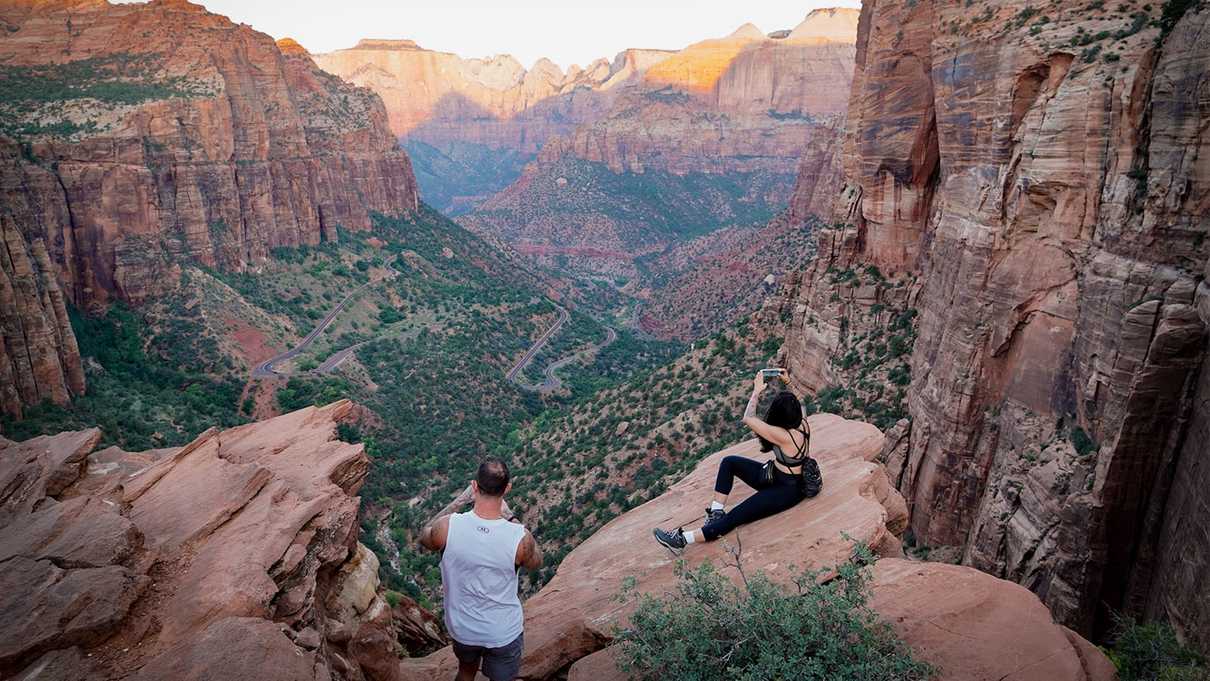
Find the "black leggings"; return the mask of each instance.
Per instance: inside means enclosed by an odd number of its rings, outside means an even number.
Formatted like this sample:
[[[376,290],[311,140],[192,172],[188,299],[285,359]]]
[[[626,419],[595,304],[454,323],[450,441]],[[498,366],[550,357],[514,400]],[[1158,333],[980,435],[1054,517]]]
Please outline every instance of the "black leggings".
[[[763,481],[763,464],[747,458],[738,456],[726,456],[720,464],[716,481],[715,491],[722,494],[731,494],[734,478],[738,477],[757,492],[719,519],[704,525],[701,529],[704,538],[708,541],[714,540],[741,525],[774,515],[791,508],[807,496],[800,477],[787,474],[775,468],[775,478],[770,484]]]

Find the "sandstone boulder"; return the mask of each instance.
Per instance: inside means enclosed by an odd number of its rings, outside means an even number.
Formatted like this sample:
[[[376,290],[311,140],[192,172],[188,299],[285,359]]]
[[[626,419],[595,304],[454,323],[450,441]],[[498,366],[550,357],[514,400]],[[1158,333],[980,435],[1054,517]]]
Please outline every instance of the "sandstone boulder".
[[[1112,681],[1117,678],[1113,665],[1100,650],[1075,633],[1055,623],[1045,606],[1027,589],[967,567],[884,558],[873,567],[871,605],[911,648],[916,656],[938,668],[937,681]],[[618,650],[612,646],[576,661],[569,670],[568,681],[623,681],[627,677],[617,669]]]
[[[20,442],[0,441],[0,554],[0,676],[46,680],[90,678],[187,679],[331,679],[395,681],[400,651],[393,612],[378,592],[377,561],[356,539],[359,489],[369,466],[361,446],[335,440],[336,425],[353,407],[346,401],[220,432],[208,431],[183,448],[131,454],[114,448],[92,452],[101,436],[96,429]]]

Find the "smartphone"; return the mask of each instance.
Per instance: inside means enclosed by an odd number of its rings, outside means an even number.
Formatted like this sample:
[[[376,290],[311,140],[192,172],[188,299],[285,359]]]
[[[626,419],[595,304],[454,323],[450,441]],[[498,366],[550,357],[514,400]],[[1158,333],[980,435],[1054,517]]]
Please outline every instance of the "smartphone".
[[[761,370],[762,375],[767,379],[781,376],[784,372],[784,369],[780,368],[766,368]]]

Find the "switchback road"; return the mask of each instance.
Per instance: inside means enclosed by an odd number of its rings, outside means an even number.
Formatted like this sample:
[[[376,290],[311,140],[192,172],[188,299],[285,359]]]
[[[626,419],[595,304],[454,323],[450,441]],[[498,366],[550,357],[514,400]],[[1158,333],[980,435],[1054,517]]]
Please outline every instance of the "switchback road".
[[[561,306],[555,304],[559,311],[559,318],[530,348],[523,356],[506,374],[506,379],[519,384],[516,378],[541,350],[551,338],[569,318],[569,312]]]

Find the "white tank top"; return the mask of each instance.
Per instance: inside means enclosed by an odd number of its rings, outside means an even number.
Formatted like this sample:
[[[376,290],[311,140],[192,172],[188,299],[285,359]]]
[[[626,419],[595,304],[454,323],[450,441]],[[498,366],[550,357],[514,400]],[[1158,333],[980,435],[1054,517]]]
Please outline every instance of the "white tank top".
[[[440,563],[444,596],[444,618],[447,629],[453,639],[464,645],[494,648],[508,645],[523,632],[523,614],[518,592],[518,576],[516,568],[516,551],[525,533],[524,526],[503,519],[485,520],[471,512],[450,515],[446,545]]]

